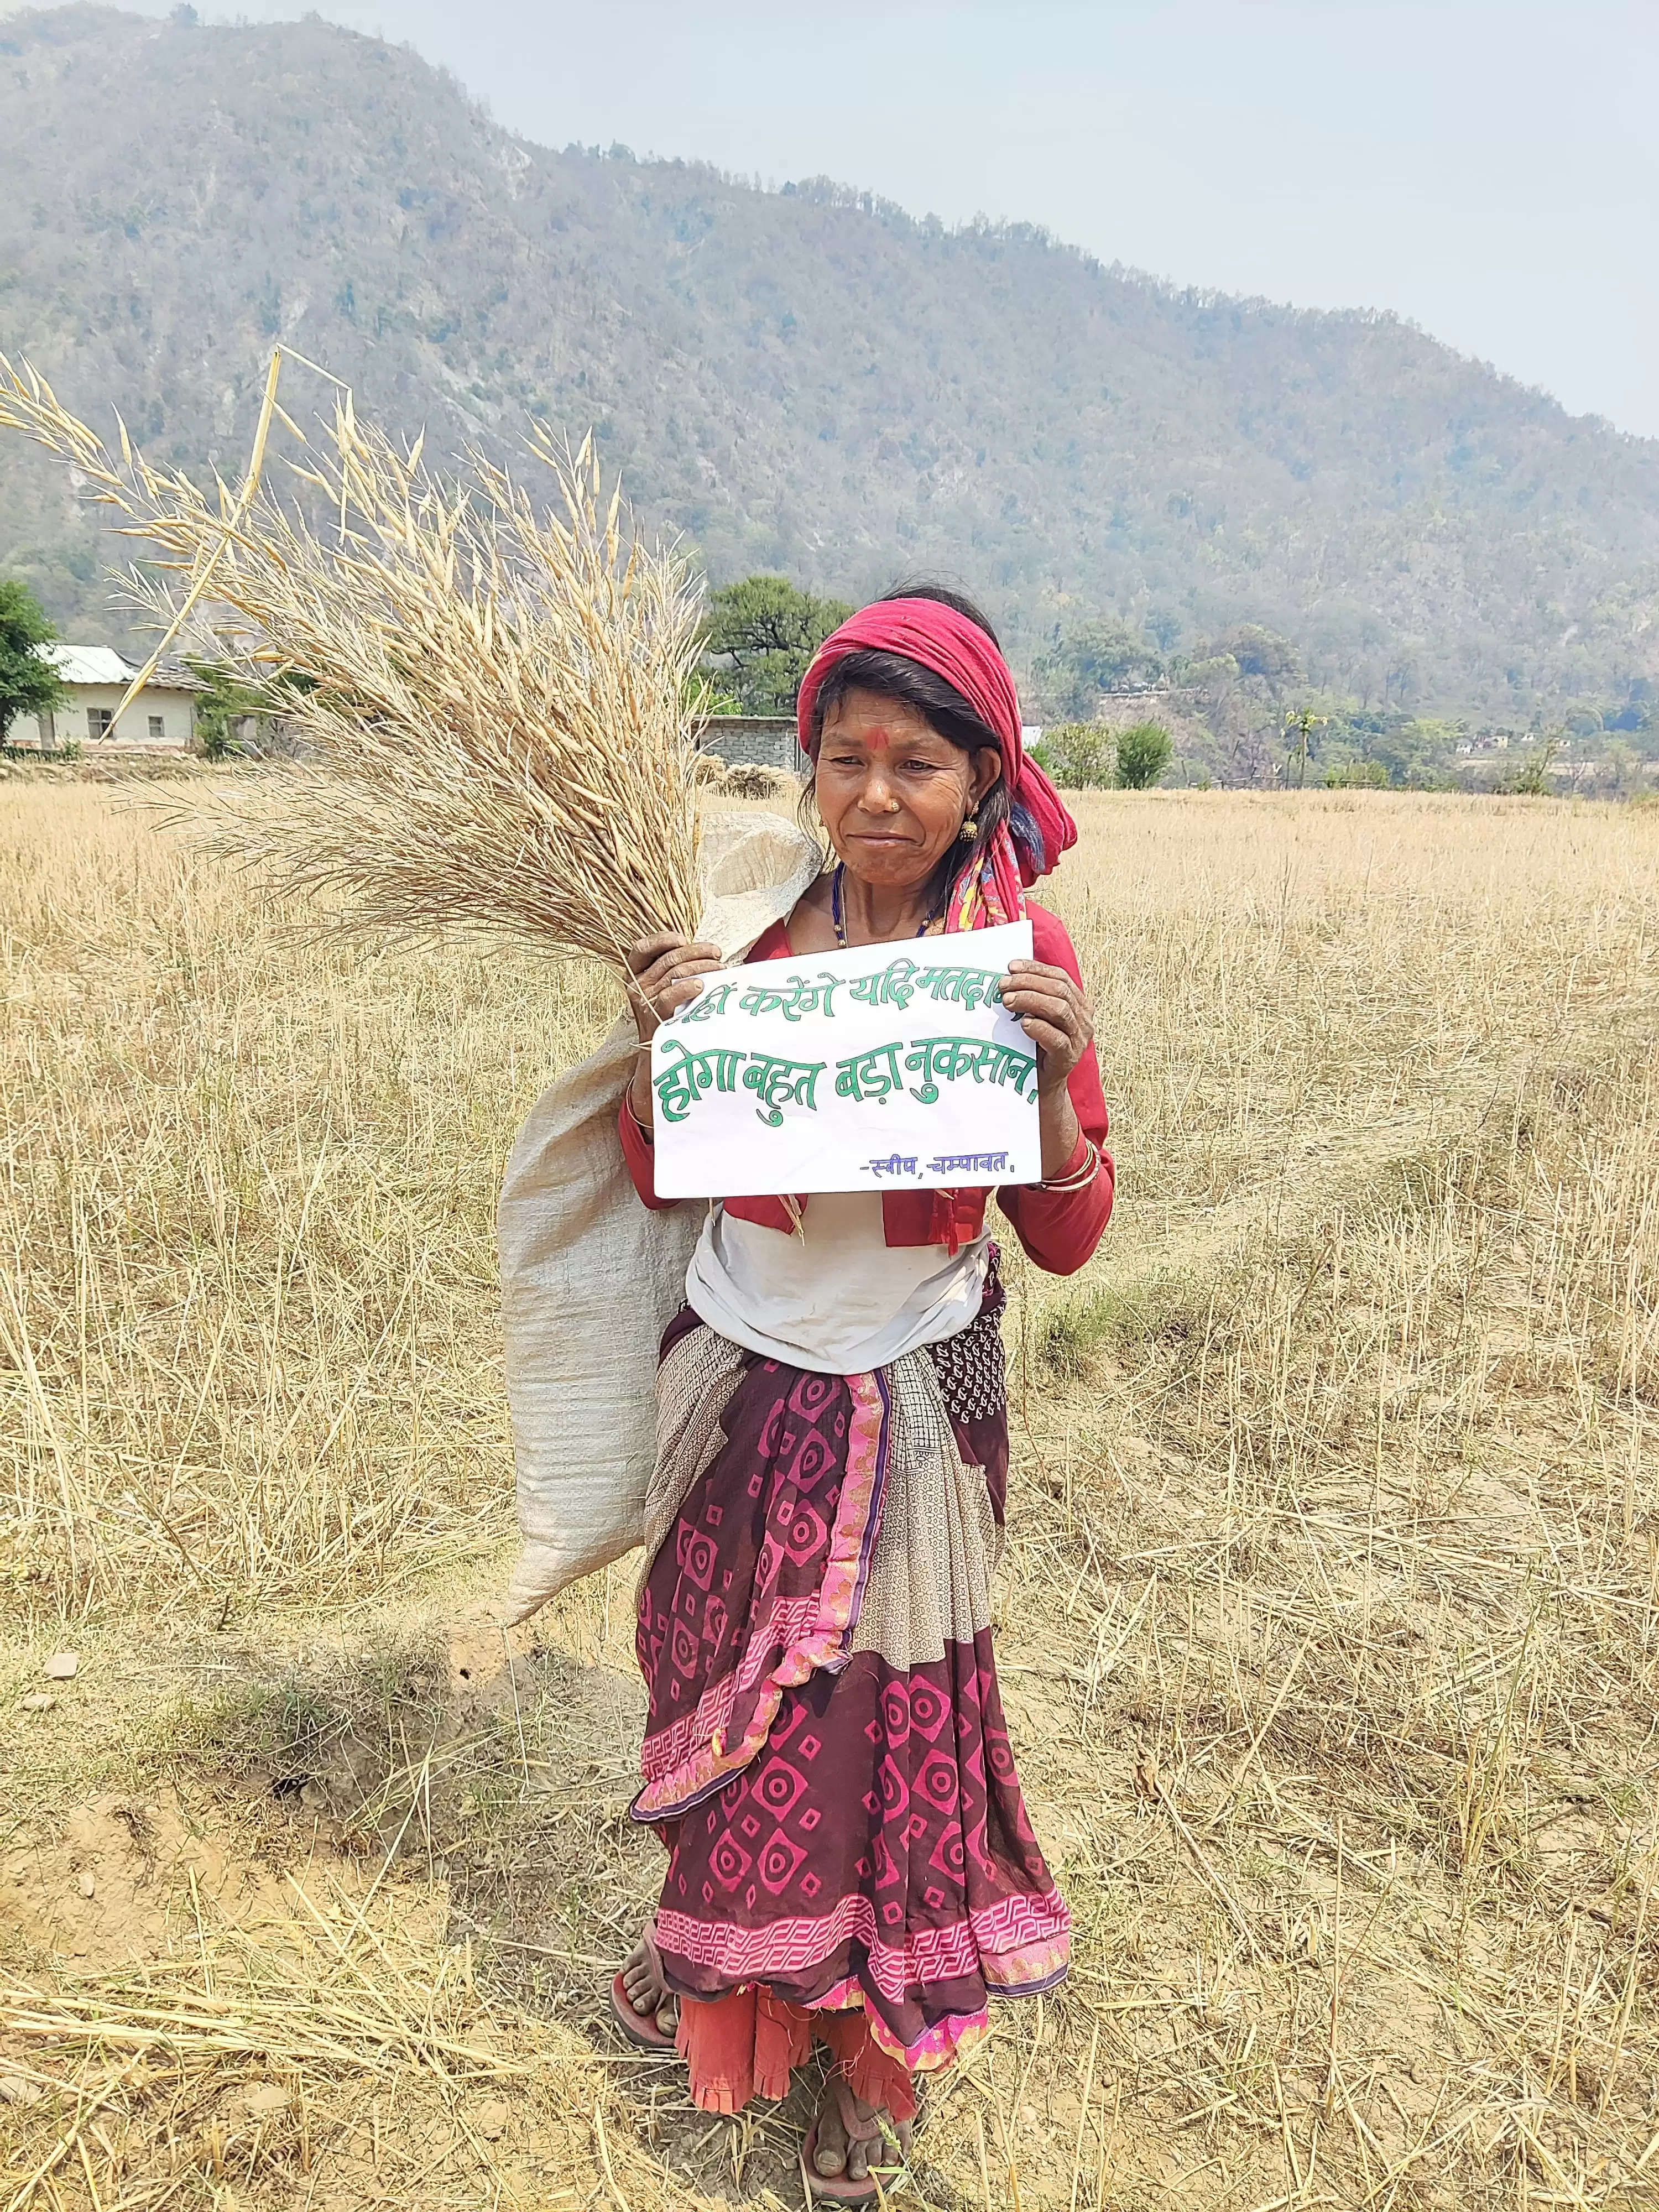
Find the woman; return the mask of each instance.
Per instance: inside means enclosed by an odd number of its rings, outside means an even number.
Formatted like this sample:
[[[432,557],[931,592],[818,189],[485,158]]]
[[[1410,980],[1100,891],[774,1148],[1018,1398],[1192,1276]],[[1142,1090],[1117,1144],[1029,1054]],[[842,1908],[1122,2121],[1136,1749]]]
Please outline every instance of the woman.
[[[817,2032],[836,2062],[803,2157],[809,2187],[836,2201],[867,2202],[908,2142],[917,2073],[944,2067],[985,2033],[988,1997],[1046,1990],[1065,1975],[1070,1921],[1026,1819],[1000,1708],[990,1641],[989,1582],[1002,1519],[1008,1457],[996,1250],[985,1231],[985,1190],[735,1198],[713,1205],[687,1275],[687,1307],[665,1334],[659,1381],[659,1456],[650,1498],[637,1640],[650,1707],[635,1819],[657,1826],[671,1857],[658,1914],[612,1989],[619,2019],[637,2041],[679,2047],[701,2107],[734,2112],[755,2093],[781,2098]],[[1023,895],[1075,839],[1075,828],[1041,770],[1024,757],[1016,688],[988,623],[965,599],[923,586],[863,609],[821,647],[799,693],[799,732],[835,863],[748,957],[763,961],[1030,918],[1036,958],[1012,963],[1001,995],[1036,1045],[1042,1182],[997,1193],[1000,1207],[1038,1266],[1069,1273],[1092,1254],[1110,1212],[1113,1183],[1090,1005],[1065,928]],[[654,1207],[649,1037],[720,963],[715,947],[665,936],[642,941],[629,957],[641,1048],[621,1114],[623,1144],[640,1198]]]

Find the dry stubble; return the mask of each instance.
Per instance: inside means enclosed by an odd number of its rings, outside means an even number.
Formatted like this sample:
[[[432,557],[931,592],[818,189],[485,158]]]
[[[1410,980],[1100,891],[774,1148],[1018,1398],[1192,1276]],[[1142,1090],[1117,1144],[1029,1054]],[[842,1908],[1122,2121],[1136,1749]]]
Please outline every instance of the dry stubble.
[[[1055,890],[1097,988],[1123,1193],[1104,1255],[1073,1285],[1018,1278],[1012,1335],[1019,1444],[1002,1656],[1033,1811],[1079,1913],[1078,1972],[1060,1998],[1007,2015],[990,2052],[936,2096],[920,2146],[920,2202],[1058,2207],[1636,2204],[1659,2176],[1652,1714],[1659,1668],[1659,1522],[1651,1440],[1659,1343],[1659,827],[1649,815],[1522,802],[1206,795],[1085,799],[1083,846]],[[11,1963],[67,2045],[9,2029],[1,2058],[55,2086],[10,2108],[18,2188],[45,2157],[62,2204],[361,2202],[368,2173],[393,2200],[489,2203],[498,2177],[532,2203],[789,2203],[792,2112],[713,2125],[687,2112],[674,2073],[619,2059],[599,2019],[603,1971],[649,1893],[656,1858],[623,1820],[635,1711],[624,1576],[572,1593],[527,1636],[518,1665],[441,1626],[500,1565],[510,1508],[494,1312],[489,1201],[517,1115],[608,1018],[610,987],[593,970],[289,940],[238,884],[89,789],[9,786],[0,852],[7,1159],[0,1326],[0,1490],[11,1698],[38,1690],[45,1653],[72,1641],[83,1662],[55,1705],[9,1724],[4,1848]],[[91,1997],[117,2025],[172,2006],[167,2047],[135,2082],[83,2018]],[[214,2042],[201,2004],[216,1988],[270,2006],[267,2057]],[[325,1872],[334,1949],[283,1881]],[[542,2069],[510,2130],[481,2096]],[[262,2134],[247,2094],[289,2087]]]

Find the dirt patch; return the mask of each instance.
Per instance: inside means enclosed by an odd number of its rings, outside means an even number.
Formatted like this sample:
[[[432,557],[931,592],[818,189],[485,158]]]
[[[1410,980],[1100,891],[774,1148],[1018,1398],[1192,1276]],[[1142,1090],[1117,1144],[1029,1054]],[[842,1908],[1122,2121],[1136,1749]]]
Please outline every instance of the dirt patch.
[[[1039,1281],[1006,1249],[1015,1446],[999,1662],[1027,1798],[1076,1920],[1069,1984],[998,2015],[990,2045],[927,2094],[911,2198],[937,2212],[1247,2212],[1255,2207],[1633,2208],[1655,2174],[1659,2040],[1652,1716],[1658,1696],[1659,824],[1590,807],[1083,795],[1083,846],[1053,887],[1096,991],[1121,1185],[1107,1246],[1075,1283]],[[12,1605],[0,1669],[0,1937],[11,1990],[0,2029],[0,2132],[19,2185],[41,2163],[64,2212],[180,2204],[788,2207],[813,2081],[732,2122],[691,2112],[680,2069],[625,2049],[605,2019],[605,1987],[656,1893],[660,1849],[628,1820],[641,1721],[627,1564],[569,1592],[515,1637],[450,1626],[506,1570],[511,1511],[490,1224],[501,1148],[529,1101],[612,1017],[600,982],[508,953],[374,952],[281,934],[245,889],[90,789],[17,789],[0,831],[9,1022],[0,1029],[9,1274],[0,1283],[0,1577]]]

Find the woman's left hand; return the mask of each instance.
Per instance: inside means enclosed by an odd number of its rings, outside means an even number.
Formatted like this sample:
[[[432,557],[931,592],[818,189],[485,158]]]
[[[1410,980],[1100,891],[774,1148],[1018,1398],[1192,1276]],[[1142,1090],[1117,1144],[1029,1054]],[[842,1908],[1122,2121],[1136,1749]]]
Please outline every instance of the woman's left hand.
[[[1090,1047],[1094,1033],[1092,1006],[1087,994],[1062,968],[1033,960],[1012,960],[1000,988],[1002,1001],[1037,1046],[1039,1096],[1063,1090],[1071,1074]]]

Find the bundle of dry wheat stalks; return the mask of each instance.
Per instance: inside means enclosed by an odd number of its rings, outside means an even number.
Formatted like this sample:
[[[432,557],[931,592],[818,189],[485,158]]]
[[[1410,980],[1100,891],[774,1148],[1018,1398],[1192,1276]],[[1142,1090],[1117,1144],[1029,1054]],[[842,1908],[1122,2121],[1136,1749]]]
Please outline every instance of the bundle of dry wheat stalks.
[[[697,588],[679,555],[635,541],[618,483],[605,498],[590,438],[574,453],[538,434],[530,451],[554,472],[562,513],[541,513],[510,473],[474,452],[455,482],[357,420],[349,391],[339,396],[327,438],[310,442],[275,400],[280,355],[273,359],[258,434],[243,487],[207,496],[185,476],[153,468],[121,431],[118,458],[65,409],[33,369],[0,359],[0,426],[21,429],[77,471],[84,495],[118,511],[123,533],[148,542],[126,583],[172,639],[211,608],[218,656],[279,690],[306,757],[273,793],[247,781],[213,809],[217,849],[263,864],[284,891],[332,894],[322,910],[345,926],[406,933],[451,927],[503,930],[536,945],[620,963],[626,946],[652,931],[696,927]],[[306,447],[289,501],[263,480],[266,440],[275,418]]]

